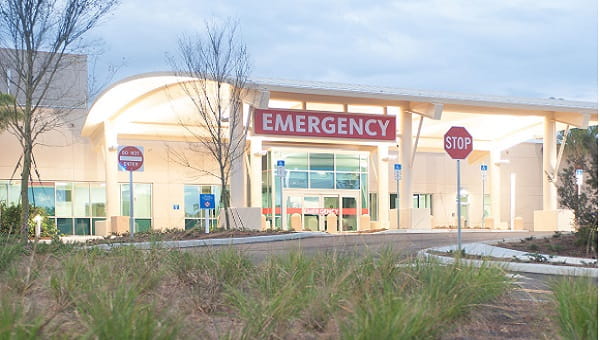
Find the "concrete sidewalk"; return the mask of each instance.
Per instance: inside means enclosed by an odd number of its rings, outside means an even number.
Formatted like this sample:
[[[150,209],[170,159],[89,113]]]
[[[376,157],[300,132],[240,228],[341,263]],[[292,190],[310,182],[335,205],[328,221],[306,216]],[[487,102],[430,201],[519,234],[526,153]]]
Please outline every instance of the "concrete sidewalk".
[[[521,262],[489,261],[466,259],[461,260],[474,265],[481,265],[485,262],[500,265],[511,271],[541,274],[559,275],[580,276],[598,277],[598,268],[578,267],[571,265],[597,264],[597,260],[593,259],[544,255],[545,254],[536,255],[526,252],[503,248],[491,245],[487,243],[469,243],[461,245],[467,255],[486,256],[501,259],[521,261]],[[437,247],[421,250],[420,255],[436,259],[444,263],[450,263],[454,262],[454,258],[450,256],[443,256],[431,254],[430,251],[445,253],[456,252],[458,245],[450,245],[452,246]],[[535,263],[521,263],[523,262],[533,262]],[[536,260],[544,262],[536,262]]]

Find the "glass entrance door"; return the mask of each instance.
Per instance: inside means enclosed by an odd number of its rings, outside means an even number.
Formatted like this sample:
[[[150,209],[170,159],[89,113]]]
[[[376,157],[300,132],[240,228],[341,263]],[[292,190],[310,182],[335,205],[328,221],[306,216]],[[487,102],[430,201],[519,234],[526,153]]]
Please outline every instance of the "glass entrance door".
[[[295,191],[287,194],[285,199],[286,203],[286,209],[289,225],[295,230],[325,231],[329,232],[346,231],[354,231],[358,230],[357,206],[358,198],[356,195],[348,194],[321,194],[303,193]],[[297,217],[293,217],[294,213]]]
[[[341,213],[342,213],[341,223],[342,231],[358,231],[358,216],[357,201],[356,197],[352,196],[342,196],[342,209]]]

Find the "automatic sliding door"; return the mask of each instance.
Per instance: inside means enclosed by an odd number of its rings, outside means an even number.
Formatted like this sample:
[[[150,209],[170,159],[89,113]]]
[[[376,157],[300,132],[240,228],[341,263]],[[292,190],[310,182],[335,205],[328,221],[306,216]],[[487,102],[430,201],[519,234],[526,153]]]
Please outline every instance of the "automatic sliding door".
[[[357,207],[357,201],[356,197],[342,197],[342,231],[354,231],[358,230]]]
[[[304,224],[304,230],[319,231],[320,229],[319,216],[320,200],[320,196],[304,196],[303,216]]]
[[[322,217],[323,221],[324,230],[326,230],[329,232],[333,232],[338,231],[339,221],[340,218],[339,213],[339,196],[323,196],[323,208],[324,208]],[[331,226],[327,221],[327,217],[331,212],[337,216],[336,223],[331,223]]]

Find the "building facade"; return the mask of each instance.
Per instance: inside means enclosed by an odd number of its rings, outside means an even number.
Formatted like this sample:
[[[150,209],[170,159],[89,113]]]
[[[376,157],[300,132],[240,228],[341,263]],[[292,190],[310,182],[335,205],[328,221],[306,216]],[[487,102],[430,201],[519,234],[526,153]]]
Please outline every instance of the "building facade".
[[[443,135],[451,126],[463,126],[473,135],[473,152],[461,163],[460,209],[463,227],[476,228],[547,230],[566,230],[570,228],[569,213],[558,208],[554,179],[560,164],[560,150],[556,137],[558,131],[597,123],[597,104],[549,99],[527,99],[465,95],[313,82],[297,82],[256,79],[243,99],[243,121],[248,131],[244,156],[235,160],[230,180],[231,201],[237,227],[252,228],[278,227],[329,232],[351,232],[370,229],[408,228],[423,229],[457,227],[457,163],[444,152]],[[129,214],[129,173],[119,170],[117,156],[119,145],[141,146],[144,150],[144,171],[133,173],[134,208],[137,230],[190,228],[202,222],[206,215],[216,226],[218,208],[213,210],[200,209],[199,193],[221,193],[218,177],[210,175],[217,169],[216,163],[194,138],[202,134],[202,124],[189,119],[196,115],[180,84],[196,81],[167,73],[152,73],[129,78],[114,84],[97,97],[84,118],[44,136],[35,153],[41,180],[33,182],[31,191],[37,205],[45,207],[64,234],[91,234],[123,231],[124,217]],[[19,156],[18,143],[11,134],[1,133],[0,141],[5,147],[0,158],[0,200],[17,203],[19,190],[13,171]],[[394,164],[402,164],[401,179],[395,177]],[[183,164],[179,155],[185,155],[190,164]]]

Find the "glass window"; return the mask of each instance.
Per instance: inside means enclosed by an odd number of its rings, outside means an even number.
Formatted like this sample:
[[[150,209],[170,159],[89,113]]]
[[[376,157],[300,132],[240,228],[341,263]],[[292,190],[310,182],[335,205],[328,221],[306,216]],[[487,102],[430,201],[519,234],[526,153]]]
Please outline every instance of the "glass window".
[[[105,208],[106,204],[106,192],[104,183],[90,183],[90,194],[91,212],[93,217],[106,217],[106,212]]]
[[[433,213],[431,201],[432,197],[432,194],[413,194],[413,207],[416,208],[429,208],[431,214]]]
[[[136,228],[136,232],[145,232],[150,230],[151,228],[151,219],[147,218],[136,218],[135,221]]]
[[[367,214],[368,212],[369,205],[368,186],[368,181],[367,174],[362,173],[364,174],[359,175],[361,176],[361,182],[360,186],[361,192],[361,202],[362,214]]]
[[[57,218],[57,222],[56,220],[58,230],[60,234],[68,235],[72,235],[73,233],[73,219],[71,218]]]
[[[378,221],[378,194],[376,193],[369,193],[369,199],[370,217],[371,221]]]
[[[310,172],[310,187],[313,188],[334,189],[334,172],[328,172],[319,171],[315,172]]]
[[[134,216],[137,218],[151,218],[152,212],[152,198],[151,194],[152,185],[148,184],[134,183]],[[130,197],[129,184],[121,184],[121,212],[122,216],[130,216],[129,203]]]
[[[91,233],[90,223],[90,219],[88,218],[75,218],[75,235],[90,235]]]
[[[310,170],[315,171],[334,171],[334,153],[310,153]]]
[[[347,231],[357,231],[357,209],[356,199],[353,197],[342,197],[342,230]]]
[[[0,183],[0,201],[2,201],[6,203],[8,203],[8,187],[7,183]]]
[[[351,154],[336,154],[335,160],[336,162],[336,171],[341,171],[360,172],[360,156]]]
[[[60,183],[55,183],[56,191],[56,216],[61,217],[73,217],[72,202],[72,183]]]
[[[18,184],[13,182],[13,183],[8,185],[8,197],[9,201],[8,202],[10,206],[12,204],[17,205],[20,203],[20,184]]]
[[[366,155],[361,155],[360,158],[360,171],[365,173],[368,172],[368,156]]]
[[[193,217],[200,218],[199,190],[198,186],[186,185],[184,188],[184,205],[185,217]]]
[[[288,171],[286,174],[286,187],[291,188],[308,188],[308,173],[306,172],[294,171]]]
[[[75,197],[74,202],[73,216],[81,217],[85,217],[90,216],[90,191],[88,183],[75,183],[74,186]],[[88,230],[89,228],[89,220],[88,222]]]
[[[307,153],[290,153],[292,154],[287,154],[285,157],[285,166],[286,170],[308,170],[308,168]]]
[[[213,228],[217,226],[217,212],[219,211],[221,190],[217,185],[184,185],[184,202],[185,222],[184,226],[186,230],[196,227],[204,229],[205,225],[205,220],[206,214],[208,214],[210,228]],[[211,194],[215,195],[215,203],[216,209],[201,209],[199,194]]]
[[[29,200],[32,205],[45,209],[47,214],[51,216],[55,216],[55,198],[54,183],[31,183],[28,192]]]
[[[336,188],[339,189],[352,189],[356,190],[360,188],[360,178],[358,173],[337,173],[336,176]]]
[[[395,193],[391,193],[390,196],[390,209],[396,209],[396,207],[397,201],[396,203],[397,198],[397,194]]]

